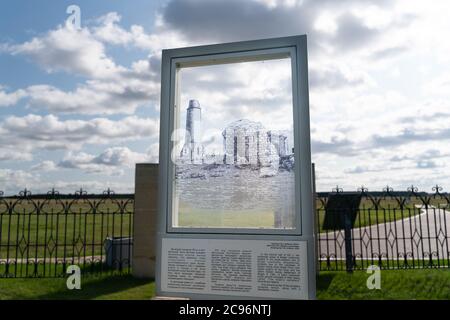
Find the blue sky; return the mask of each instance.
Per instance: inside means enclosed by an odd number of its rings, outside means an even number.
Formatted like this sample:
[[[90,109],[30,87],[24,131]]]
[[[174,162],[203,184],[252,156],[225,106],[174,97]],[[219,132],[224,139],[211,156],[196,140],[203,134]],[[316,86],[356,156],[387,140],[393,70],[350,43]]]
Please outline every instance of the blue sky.
[[[402,190],[413,184],[428,192],[437,183],[448,189],[450,176],[449,127],[450,40],[446,36],[450,27],[446,13],[450,9],[447,1],[434,1],[432,5],[413,0],[406,7],[403,1],[255,0],[203,1],[199,0],[133,1],[1,1],[0,8],[0,190],[13,194],[26,187],[38,193],[55,187],[69,193],[81,187],[93,193],[110,187],[117,192],[132,192],[134,187],[134,163],[158,161],[159,123],[159,74],[160,52],[165,48],[301,34],[307,34],[309,43],[309,69],[313,160],[316,164],[319,190],[329,190],[337,184],[350,191],[364,184],[371,190],[378,190],[387,184]],[[66,8],[73,3],[81,8],[81,31],[66,26]],[[208,98],[210,104],[223,100],[223,80],[211,83]],[[238,98],[230,93],[224,98],[236,102]],[[256,95],[245,100],[257,99],[258,90],[249,89]],[[243,70],[235,77],[243,78],[247,70]]]
[[[14,158],[0,161],[3,174],[0,179],[1,189],[12,194],[22,188],[27,187],[33,190],[42,191],[52,186],[56,186],[70,192],[77,185],[96,191],[102,191],[101,181],[112,182],[121,191],[132,191],[134,169],[131,164],[121,168],[114,168],[105,177],[100,169],[95,171],[70,168],[62,170],[32,168],[46,162],[60,163],[67,155],[69,149],[61,148],[51,149],[45,148],[32,148],[31,157],[18,161]],[[10,1],[1,3],[0,22],[0,44],[15,45],[27,42],[36,37],[44,37],[50,31],[64,25],[67,18],[66,8],[74,2],[71,1]],[[11,93],[35,85],[49,85],[65,91],[72,91],[91,78],[83,74],[55,70],[50,72],[30,57],[2,52],[0,56],[0,84],[5,92]],[[96,19],[110,12],[121,12],[121,26],[125,28],[138,24],[147,32],[151,31],[155,20],[155,12],[165,2],[149,1],[134,1],[132,6],[123,1],[79,1],[75,3],[81,8],[82,28],[96,24]],[[12,116],[22,118],[30,114],[42,116],[55,115],[61,121],[74,119],[88,121],[99,115],[87,115],[82,112],[74,114],[54,113],[39,107],[30,110],[29,101],[24,99],[11,106],[0,108],[0,118],[4,119]],[[108,56],[118,64],[129,68],[134,61],[147,58],[149,53],[146,49],[110,46],[106,48]],[[97,154],[107,147],[115,147],[120,148],[125,146],[122,142],[111,145],[107,141],[99,145],[90,143],[82,147],[82,153]],[[158,113],[150,101],[133,113],[140,117],[158,117]],[[150,147],[149,139],[134,139],[126,143],[125,148],[144,151]],[[107,118],[118,122],[126,116],[119,114],[109,114]],[[42,186],[35,181],[44,182]],[[148,160],[156,161],[155,157]]]

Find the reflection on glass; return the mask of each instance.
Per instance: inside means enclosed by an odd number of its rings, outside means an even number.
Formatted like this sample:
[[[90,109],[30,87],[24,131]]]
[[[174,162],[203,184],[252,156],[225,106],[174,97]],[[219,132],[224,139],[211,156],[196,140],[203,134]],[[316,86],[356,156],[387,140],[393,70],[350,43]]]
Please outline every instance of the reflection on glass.
[[[295,197],[293,121],[291,67],[289,59],[274,60],[180,69],[178,73],[179,92],[180,96],[175,118],[175,127],[178,131],[175,155],[174,197],[172,223],[174,227],[251,228],[288,229],[295,227]]]

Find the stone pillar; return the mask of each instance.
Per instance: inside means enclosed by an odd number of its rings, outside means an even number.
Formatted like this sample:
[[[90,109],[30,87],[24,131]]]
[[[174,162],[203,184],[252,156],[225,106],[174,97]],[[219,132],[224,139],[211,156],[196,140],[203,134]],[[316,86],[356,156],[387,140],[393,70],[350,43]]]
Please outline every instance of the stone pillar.
[[[157,225],[156,219],[158,212],[158,180],[159,164],[136,164],[135,179],[135,192],[134,215],[133,249],[132,272],[134,277],[143,278],[155,278],[156,243]]]

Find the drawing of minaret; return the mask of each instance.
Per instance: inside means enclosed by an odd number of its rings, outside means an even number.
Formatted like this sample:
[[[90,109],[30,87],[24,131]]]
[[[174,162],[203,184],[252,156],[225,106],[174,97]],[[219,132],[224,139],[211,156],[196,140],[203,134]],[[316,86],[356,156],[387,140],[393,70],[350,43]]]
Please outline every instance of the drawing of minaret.
[[[187,109],[186,122],[186,126],[185,143],[181,152],[181,157],[184,162],[195,164],[202,164],[204,156],[204,147],[201,142],[202,137],[201,116],[201,108],[199,102],[196,100],[190,100],[189,105]]]

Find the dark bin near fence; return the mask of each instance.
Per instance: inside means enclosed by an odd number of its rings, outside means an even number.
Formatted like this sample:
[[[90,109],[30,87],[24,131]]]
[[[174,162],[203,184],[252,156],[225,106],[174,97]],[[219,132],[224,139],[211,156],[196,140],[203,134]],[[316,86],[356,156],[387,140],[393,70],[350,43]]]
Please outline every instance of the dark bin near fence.
[[[339,193],[335,194],[330,194],[325,208],[325,218],[323,224],[323,230],[338,230],[346,228],[346,218],[348,219],[352,229],[353,228],[362,197],[361,193]]]
[[[355,265],[355,258],[353,254],[352,243],[352,235],[351,230],[354,226],[357,213],[358,212],[362,196],[362,193],[338,193],[336,194],[329,195],[328,201],[325,208],[325,217],[323,225],[323,230],[337,230],[344,229],[345,252],[346,260],[346,268],[347,272],[352,272]]]
[[[106,256],[106,262],[107,266],[116,269],[123,269],[131,267],[132,261],[132,248],[133,238],[129,237],[107,237],[104,243],[105,250]]]

